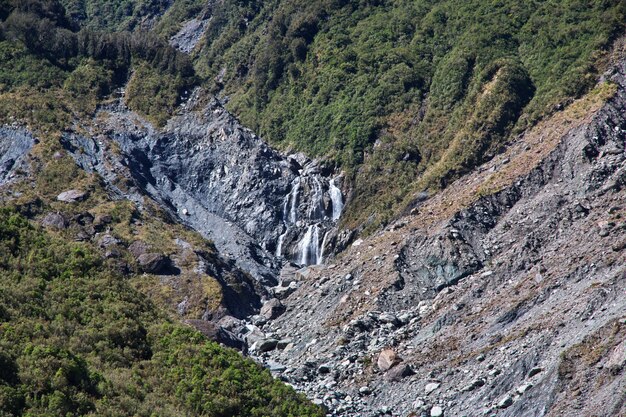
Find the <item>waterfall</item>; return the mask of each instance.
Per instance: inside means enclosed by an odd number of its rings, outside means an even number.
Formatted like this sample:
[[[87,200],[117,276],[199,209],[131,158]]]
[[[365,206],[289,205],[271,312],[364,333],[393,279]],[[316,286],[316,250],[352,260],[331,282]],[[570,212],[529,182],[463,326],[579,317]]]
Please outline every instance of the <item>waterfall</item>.
[[[312,177],[312,193],[311,202],[309,210],[309,220],[322,220],[324,211],[323,204],[323,190],[320,181],[316,175]]]
[[[300,178],[296,178],[294,181],[293,187],[292,191],[290,195],[291,199],[290,218],[291,223],[295,224],[297,220],[297,202],[300,185]]]
[[[322,264],[331,232],[342,213],[344,206],[343,195],[336,183],[337,178],[329,180],[321,176],[317,171],[304,169],[291,183],[291,189],[282,202],[282,220],[283,226],[279,230],[283,232],[278,237],[276,244],[275,257],[285,256],[284,252],[296,262],[302,265]],[[328,213],[325,201],[330,196],[332,211],[328,207]],[[287,242],[288,234],[297,244],[292,248],[291,243]],[[291,249],[285,248],[286,243]],[[301,207],[302,212],[298,213]]]
[[[308,225],[307,231],[302,239],[298,244],[299,254],[299,264],[304,265],[318,264],[321,262],[319,240],[319,228],[318,224]]]
[[[332,209],[333,213],[332,216],[332,220],[335,221],[339,219],[341,215],[343,208],[343,199],[341,190],[335,185],[335,180],[333,179],[329,181],[329,191],[332,203]]]
[[[288,223],[290,214],[289,211],[289,205],[291,194],[290,192],[286,197],[283,204],[282,219],[282,220],[285,225]]]
[[[284,233],[280,235],[278,241],[275,256],[280,257],[282,256],[282,249],[284,241],[285,238],[289,230],[287,229]]]
[[[328,231],[326,231],[322,240],[322,243],[320,252],[319,261],[318,263],[321,264],[323,263],[323,260],[325,248],[327,242],[327,238],[330,232]]]

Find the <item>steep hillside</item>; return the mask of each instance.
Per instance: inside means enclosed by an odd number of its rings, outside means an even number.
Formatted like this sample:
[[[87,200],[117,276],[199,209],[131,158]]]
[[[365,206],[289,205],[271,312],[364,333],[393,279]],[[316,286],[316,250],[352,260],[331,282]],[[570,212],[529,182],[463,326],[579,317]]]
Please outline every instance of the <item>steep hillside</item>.
[[[240,2],[228,1],[212,3],[204,37],[195,48],[196,69],[209,80],[215,79],[216,89],[229,98],[229,108],[262,137],[283,149],[295,149],[329,159],[352,173],[353,195],[344,223],[350,227],[374,229],[401,211],[415,192],[441,188],[498,152],[517,133],[570,102],[593,85],[603,62],[603,52],[624,28],[626,6],[619,0],[602,2],[562,1],[299,1]]]
[[[186,265],[177,253],[168,253],[174,265],[157,264],[154,258],[165,245],[173,245],[162,231],[155,243],[142,233],[155,226],[155,219],[144,219],[123,201],[109,202],[96,183],[74,171],[75,179],[60,176],[58,163],[67,164],[67,160],[50,162],[40,175],[36,169],[30,175],[49,193],[56,184],[45,181],[63,180],[65,186],[80,185],[85,188],[60,194],[58,202],[47,200],[41,189],[32,190],[29,181],[24,192],[19,192],[21,173],[14,177],[10,191],[3,181],[3,203],[13,207],[0,210],[0,370],[0,414],[10,416],[31,415],[44,416],[125,415],[148,416],[154,415],[265,416],[322,415],[317,409],[250,360],[242,358],[238,352],[220,347],[193,328],[179,324],[141,292],[151,294],[153,300],[165,304],[158,291],[172,293],[187,280],[184,290],[187,302],[182,317],[194,318],[187,322],[223,343],[228,343],[226,336],[216,335],[207,324],[198,324],[201,318],[224,310],[234,314],[246,314],[241,294],[236,297],[237,308],[230,310],[224,279],[228,273],[211,277],[206,273],[189,271],[194,249],[214,269],[225,268],[214,255],[200,252],[200,244],[182,229],[176,233],[177,241],[187,244]],[[135,229],[134,251],[142,241],[147,252],[132,262],[121,235],[123,228]],[[164,277],[178,275],[180,283],[173,288],[145,274],[158,274]],[[43,227],[33,225],[24,215],[39,219]],[[176,231],[175,225],[167,225],[170,231]],[[12,138],[3,132],[3,141]],[[238,276],[237,287],[243,280]]]
[[[595,90],[519,137],[504,153],[453,184],[447,190],[415,207],[412,214],[365,240],[358,240],[329,265],[310,268],[295,275],[301,287],[282,301],[287,312],[258,329],[280,340],[284,348],[256,354],[280,376],[342,416],[440,416],[620,416],[626,414],[626,301],[626,228],[624,206],[626,154],[626,46],[618,43],[618,63]]]
[[[623,0],[564,1],[245,0],[0,0],[0,415],[345,416],[619,416],[625,414],[626,333],[624,208],[626,121],[626,4]]]
[[[0,283],[0,410],[2,415],[73,416],[97,415],[178,416],[182,415],[233,416],[253,416],[322,415],[318,411],[251,361],[242,359],[237,352],[221,348],[192,329],[172,322],[127,283],[127,279],[111,270],[88,244],[80,243],[71,244],[34,227],[23,217],[7,210],[0,212],[0,263],[4,275]]]

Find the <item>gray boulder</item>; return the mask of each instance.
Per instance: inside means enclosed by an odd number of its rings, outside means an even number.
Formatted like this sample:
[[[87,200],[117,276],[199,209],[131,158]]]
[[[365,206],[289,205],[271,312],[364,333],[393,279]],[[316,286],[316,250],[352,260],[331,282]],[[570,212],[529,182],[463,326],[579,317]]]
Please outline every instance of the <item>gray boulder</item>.
[[[67,228],[67,220],[61,214],[57,213],[49,213],[42,219],[41,223],[43,227],[61,230]]]
[[[71,203],[82,201],[86,198],[87,194],[86,192],[78,190],[69,190],[64,192],[63,192],[57,196],[57,200],[62,202]]]
[[[137,240],[131,243],[128,248],[129,252],[135,257],[135,259],[139,258],[140,256],[149,252],[150,251],[150,247],[149,246],[146,242]]]
[[[164,271],[164,269],[168,266],[169,260],[165,255],[157,253],[147,253],[141,255],[136,259],[142,271],[148,273],[156,274]]]
[[[271,338],[267,339],[265,339],[255,343],[255,348],[254,350],[258,351],[260,353],[268,352],[273,350],[276,348],[279,341],[275,339]]]
[[[260,311],[260,315],[267,319],[267,320],[271,320],[275,319],[285,312],[285,308],[283,304],[278,299],[274,298],[266,302],[263,306]]]

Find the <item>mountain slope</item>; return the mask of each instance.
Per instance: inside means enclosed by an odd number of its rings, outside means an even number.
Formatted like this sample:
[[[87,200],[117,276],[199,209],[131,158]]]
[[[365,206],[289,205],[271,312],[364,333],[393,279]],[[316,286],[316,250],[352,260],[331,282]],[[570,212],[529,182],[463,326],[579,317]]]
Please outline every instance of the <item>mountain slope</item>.
[[[88,243],[68,244],[65,240],[32,226],[19,214],[3,209],[0,214],[0,263],[3,275],[0,285],[0,412],[4,415],[72,416],[85,415],[157,415],[168,416],[193,415],[220,416],[321,415],[318,411],[251,361],[241,358],[237,352],[220,347],[191,328],[174,323],[128,283],[128,278],[116,273]]]
[[[328,158],[350,171],[354,194],[343,223],[357,229],[371,222],[370,231],[402,210],[414,193],[430,189],[438,189],[498,152],[511,136],[588,90],[602,66],[603,52],[624,29],[624,3],[620,1],[593,3],[574,1],[475,2],[459,1],[327,1],[307,2],[290,0],[266,2],[221,2],[211,5],[205,36],[195,50],[196,67],[203,76],[216,79],[217,88],[230,98],[228,107],[246,124],[274,145]]]
[[[399,416],[502,415],[624,415],[624,189],[626,85],[623,2],[533,1],[462,2],[458,1],[151,1],[0,0],[0,270],[0,415],[274,415]],[[234,347],[269,369],[276,378],[225,346]],[[281,382],[287,382],[326,410],[322,411]]]
[[[626,131],[626,50],[622,41],[616,46],[616,63],[596,90],[518,138],[504,153],[413,209],[413,214],[347,249],[331,264],[300,275],[301,287],[283,301],[288,312],[262,329],[291,341],[291,348],[258,355],[264,361],[283,364],[282,377],[334,409],[337,415],[372,416],[388,411],[392,415],[429,415],[435,406],[444,410],[446,415],[559,416],[624,415],[625,324],[624,179]]]

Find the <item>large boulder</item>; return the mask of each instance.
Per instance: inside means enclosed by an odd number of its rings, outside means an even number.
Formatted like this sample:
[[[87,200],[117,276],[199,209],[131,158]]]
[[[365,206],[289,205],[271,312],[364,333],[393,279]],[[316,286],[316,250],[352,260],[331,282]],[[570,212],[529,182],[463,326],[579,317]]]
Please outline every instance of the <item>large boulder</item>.
[[[390,369],[395,365],[401,361],[401,360],[394,350],[389,348],[387,349],[383,349],[379,355],[377,362],[377,365],[380,370],[384,372]]]
[[[225,346],[239,350],[245,353],[247,352],[247,346],[246,342],[227,329],[208,321],[200,320],[187,320],[184,322],[194,327],[209,339],[219,343]]]
[[[404,378],[416,374],[409,365],[402,363],[390,368],[385,375],[385,378],[389,381],[399,381]]]
[[[260,315],[266,319],[271,320],[275,319],[285,312],[285,308],[283,304],[277,298],[273,298],[266,302],[263,306],[260,311]]]
[[[165,271],[169,264],[169,258],[162,254],[156,253],[147,253],[140,255],[137,259],[138,264],[141,270],[146,273],[157,274]]]
[[[58,213],[48,213],[41,221],[42,226],[46,228],[50,228],[60,230],[67,228],[68,224],[64,216]]]
[[[277,346],[279,341],[277,339],[269,338],[256,342],[254,346],[253,345],[253,350],[255,350],[260,353],[268,352],[274,350]]]
[[[131,243],[128,248],[129,252],[135,257],[135,259],[139,258],[140,256],[149,252],[150,251],[150,247],[147,243],[143,241],[138,240]]]
[[[116,238],[110,234],[106,234],[101,236],[98,240],[98,246],[101,248],[105,249],[118,244],[120,241]]]

